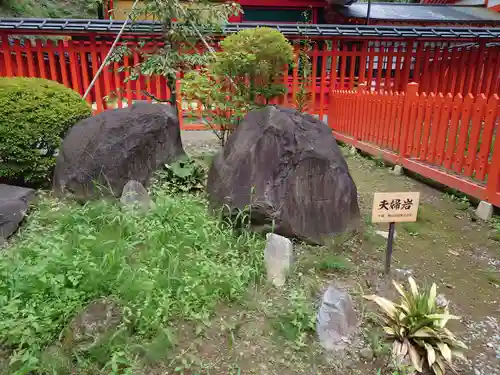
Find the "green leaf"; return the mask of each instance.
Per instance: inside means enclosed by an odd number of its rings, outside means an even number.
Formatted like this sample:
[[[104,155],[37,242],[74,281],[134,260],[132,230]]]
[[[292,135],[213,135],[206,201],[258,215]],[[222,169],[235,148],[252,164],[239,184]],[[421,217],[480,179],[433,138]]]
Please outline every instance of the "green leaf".
[[[407,302],[405,301],[401,301],[403,302],[399,305],[401,308],[406,314],[410,314],[411,311],[409,306]]]
[[[428,314],[430,315],[425,315],[426,320],[427,319],[434,320],[460,320],[461,318],[461,317],[448,314]]]
[[[410,337],[421,338],[426,338],[433,337],[437,337],[437,335],[435,331],[428,327],[423,327],[410,335],[412,336]]]
[[[437,363],[433,363],[433,366],[432,364],[431,368],[435,375],[443,375],[444,373],[441,369],[439,365]]]
[[[384,312],[392,319],[397,319],[398,315],[398,311],[397,310],[396,305],[387,299],[375,295],[371,295],[369,296],[364,296],[365,299],[370,300],[374,302],[381,307]]]
[[[81,98],[80,94],[57,82],[39,78],[9,77],[1,77],[0,83],[0,179],[3,183],[24,184],[34,187],[47,187],[50,183],[53,168],[56,161],[54,155],[61,143],[62,138],[70,128],[83,119],[89,117],[92,112],[90,106]]]
[[[436,354],[434,348],[430,345],[426,343],[424,343],[424,346],[427,353],[427,360],[430,368],[432,366],[436,360]]]
[[[409,350],[409,348],[411,344],[408,339],[405,339],[401,348],[401,353],[400,353],[402,357],[406,356],[408,354]]]
[[[185,178],[192,175],[194,171],[194,167],[191,165],[186,163],[178,162],[174,162],[171,166],[171,168],[174,174],[179,177],[184,178]]]
[[[412,294],[415,299],[417,299],[419,295],[418,287],[414,279],[410,276],[408,279],[410,285],[410,289]]]
[[[404,289],[403,286],[394,280],[392,280],[392,282],[394,286],[400,295],[404,298],[406,298],[406,294]]]
[[[437,285],[434,283],[433,283],[429,293],[428,300],[428,307],[429,311],[433,311],[435,309],[436,303],[437,289]]]
[[[417,371],[422,372],[422,358],[418,353],[417,349],[411,343],[408,347],[409,356],[413,366]]]
[[[436,342],[436,345],[441,353],[444,359],[450,364],[452,364],[452,353],[449,347],[446,343],[438,342]]]
[[[465,361],[466,361],[466,358],[463,352],[459,350],[453,350],[451,351],[452,355],[453,356],[457,357]]]
[[[387,335],[394,336],[396,335],[395,329],[391,327],[386,326],[382,328]]]

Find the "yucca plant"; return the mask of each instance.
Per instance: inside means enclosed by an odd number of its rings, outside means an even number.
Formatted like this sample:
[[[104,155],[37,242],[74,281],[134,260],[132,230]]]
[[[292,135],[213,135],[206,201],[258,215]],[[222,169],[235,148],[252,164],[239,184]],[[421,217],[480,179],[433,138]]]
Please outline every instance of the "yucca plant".
[[[393,343],[392,351],[395,358],[401,360],[408,360],[419,373],[428,371],[437,375],[445,374],[447,367],[454,371],[452,360],[454,356],[464,358],[463,351],[467,348],[465,344],[457,339],[450,330],[445,327],[449,320],[461,318],[449,314],[447,303],[442,305],[436,301],[437,286],[434,282],[430,288],[419,289],[414,279],[409,277],[409,291],[405,290],[403,286],[393,280],[393,284],[401,296],[401,302],[397,304],[389,300],[376,295],[367,296],[363,297],[376,303],[382,310],[380,316],[387,339]]]

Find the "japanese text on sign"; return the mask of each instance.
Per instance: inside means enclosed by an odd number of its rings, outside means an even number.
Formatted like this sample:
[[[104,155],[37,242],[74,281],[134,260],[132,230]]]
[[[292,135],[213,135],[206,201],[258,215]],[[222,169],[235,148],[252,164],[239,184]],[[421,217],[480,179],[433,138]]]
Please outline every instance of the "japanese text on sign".
[[[420,193],[416,192],[395,192],[391,193],[375,193],[372,212],[372,222],[409,222],[416,221],[419,203],[419,197]]]

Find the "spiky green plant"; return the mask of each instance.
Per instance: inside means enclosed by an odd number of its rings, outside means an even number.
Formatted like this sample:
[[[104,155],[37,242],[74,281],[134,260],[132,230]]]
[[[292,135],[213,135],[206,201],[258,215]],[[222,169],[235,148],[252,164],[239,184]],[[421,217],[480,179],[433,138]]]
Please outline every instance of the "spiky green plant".
[[[393,280],[393,284],[401,296],[401,302],[397,304],[389,300],[376,295],[363,297],[374,302],[380,307],[381,312],[380,317],[383,324],[383,328],[388,340],[393,343],[392,349],[394,357],[403,360],[409,360],[414,368],[419,372],[430,371],[437,375],[445,374],[447,367],[453,369],[452,356],[464,358],[463,351],[467,348],[465,344],[459,340],[455,336],[446,326],[449,320],[461,318],[449,314],[448,306],[442,306],[436,302],[437,287],[434,282],[430,288],[419,289],[414,279],[409,277],[409,291],[405,290],[403,286]]]

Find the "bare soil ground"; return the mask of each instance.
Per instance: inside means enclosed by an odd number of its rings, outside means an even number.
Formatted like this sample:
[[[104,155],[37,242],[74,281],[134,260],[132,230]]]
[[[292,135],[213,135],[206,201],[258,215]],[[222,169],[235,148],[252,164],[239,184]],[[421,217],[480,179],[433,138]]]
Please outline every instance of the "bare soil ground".
[[[384,226],[375,226],[370,223],[370,217],[373,193],[379,191],[418,191],[422,194],[418,222],[397,225],[391,277],[403,281],[411,274],[420,284],[436,282],[440,292],[450,301],[451,312],[463,318],[451,328],[470,345],[467,363],[460,363],[458,367],[461,374],[484,375],[500,375],[500,243],[490,238],[493,230],[491,226],[474,220],[468,201],[442,192],[407,176],[394,176],[381,162],[357,155],[348,157],[346,149],[346,156],[353,178],[357,184],[364,224],[355,237],[340,239],[329,247],[310,247],[297,244],[296,267],[285,289],[277,290],[269,286],[257,286],[249,292],[247,302],[240,306],[221,306],[218,315],[204,327],[178,326],[183,338],[176,356],[167,367],[147,373],[166,373],[175,362],[178,373],[191,374],[359,374],[374,375],[382,368],[382,374],[392,374],[387,368],[388,349],[384,344],[380,333],[373,323],[373,306],[365,304],[361,295],[377,293],[390,297],[394,296],[389,280],[382,275],[386,241],[374,232],[378,229],[387,230]],[[359,330],[350,342],[347,352],[340,356],[323,353],[308,327],[311,303],[320,298],[321,292],[331,283],[349,290],[355,301],[360,321]],[[193,154],[213,153],[217,148],[217,142],[209,132],[189,132],[182,135],[187,152]],[[374,356],[360,356],[360,350],[370,348]],[[303,299],[299,291],[308,292],[309,303]]]

